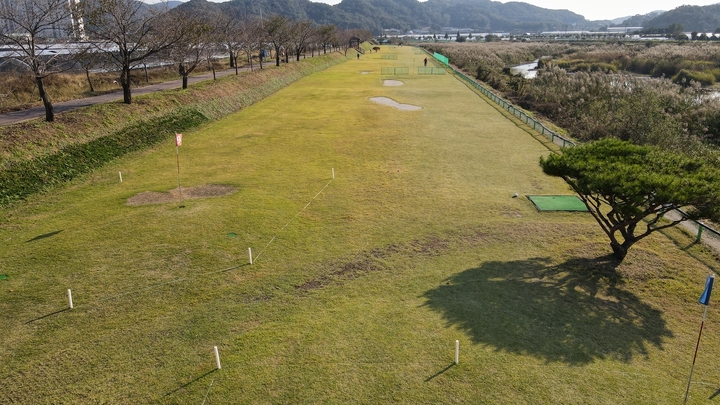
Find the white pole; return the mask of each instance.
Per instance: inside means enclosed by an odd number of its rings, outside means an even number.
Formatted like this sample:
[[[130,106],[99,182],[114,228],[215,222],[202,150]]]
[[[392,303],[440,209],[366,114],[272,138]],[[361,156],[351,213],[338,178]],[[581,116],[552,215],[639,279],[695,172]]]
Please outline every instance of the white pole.
[[[455,343],[455,350],[456,348],[455,355],[455,363],[456,365],[459,364],[459,340],[456,340]]]
[[[69,303],[69,308],[72,309],[73,309],[73,303],[71,289],[68,289],[67,291]]]
[[[248,248],[249,258],[249,262],[251,266],[253,263],[252,251],[251,248]]]
[[[334,179],[335,178],[334,169],[333,167],[332,169],[332,179]]]
[[[217,369],[221,369],[221,365],[219,355],[217,346],[214,346],[214,352],[216,361]]]
[[[118,172],[119,174],[120,183],[124,182],[123,181],[121,172]]]

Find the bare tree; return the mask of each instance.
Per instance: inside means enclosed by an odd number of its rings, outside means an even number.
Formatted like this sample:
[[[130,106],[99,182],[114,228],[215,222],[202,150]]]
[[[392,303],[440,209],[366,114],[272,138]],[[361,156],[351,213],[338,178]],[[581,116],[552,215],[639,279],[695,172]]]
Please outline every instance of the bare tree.
[[[285,51],[292,38],[291,22],[287,17],[276,15],[263,23],[264,27],[264,31],[267,40],[273,47],[275,52],[276,66],[280,66],[281,51]]]
[[[325,25],[318,28],[319,41],[322,45],[323,53],[327,53],[327,49],[337,42],[337,28],[333,25]]]
[[[126,104],[130,104],[132,100],[131,91],[131,69],[148,57],[167,49],[184,37],[185,32],[178,20],[167,11],[167,7],[156,7],[150,8],[140,1],[132,0],[84,0],[80,4],[82,13],[86,21],[86,33],[91,40],[91,44],[100,52],[106,54],[111,62],[120,72],[120,84],[123,89],[123,99]]]
[[[73,60],[82,68],[86,75],[87,80],[89,85],[89,91],[93,94],[95,91],[90,75],[90,71],[95,67],[100,64],[100,55],[92,49],[86,47],[79,52],[73,55]]]
[[[182,77],[182,88],[187,90],[188,82],[188,77],[198,66],[201,62],[209,59],[213,53],[213,34],[212,27],[207,23],[196,17],[185,15],[178,19],[183,26],[182,29],[186,34],[170,48],[170,58],[178,64],[178,69],[179,73]]]
[[[293,23],[291,29],[292,36],[291,37],[291,43],[294,50],[295,51],[296,61],[299,61],[301,54],[305,52],[306,48],[311,40],[316,31],[316,29],[313,22],[309,20],[299,21]]]
[[[245,53],[249,64],[252,72],[253,68],[253,56],[255,52],[258,52],[259,59],[258,59],[260,68],[262,69],[262,56],[264,40],[263,25],[260,19],[246,19],[241,21],[240,27],[241,37],[240,47]]]
[[[71,11],[67,0],[14,0],[0,2],[0,38],[3,42],[11,45],[16,58],[28,66],[34,77],[36,85],[46,113],[46,121],[54,121],[54,113],[51,99],[45,88],[44,79],[69,67],[68,58],[64,55],[51,49],[53,44],[49,37],[57,33],[57,27],[67,25],[67,29],[71,30]]]
[[[242,46],[242,39],[244,32],[242,24],[243,21],[228,13],[224,13],[217,16],[218,32],[218,40],[225,46],[230,58],[230,67],[235,68],[237,76],[238,72],[237,59]]]

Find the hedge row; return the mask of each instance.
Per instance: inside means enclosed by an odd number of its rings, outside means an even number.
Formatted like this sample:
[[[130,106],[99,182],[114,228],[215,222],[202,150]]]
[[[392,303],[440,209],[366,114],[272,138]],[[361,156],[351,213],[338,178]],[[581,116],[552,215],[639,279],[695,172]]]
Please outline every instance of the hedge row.
[[[281,77],[254,77],[252,81],[256,85],[252,88],[236,89],[225,88],[225,92],[221,97],[208,100],[199,100],[193,105],[175,108],[159,116],[135,123],[116,132],[82,143],[72,144],[55,153],[30,159],[9,162],[0,172],[0,207],[4,207],[25,199],[33,194],[45,191],[90,172],[119,157],[131,152],[146,149],[173,136],[175,132],[186,131],[240,110],[272,94],[304,76],[324,69],[345,60],[344,58],[328,58],[323,61],[315,60],[305,64],[298,64],[284,71]]]

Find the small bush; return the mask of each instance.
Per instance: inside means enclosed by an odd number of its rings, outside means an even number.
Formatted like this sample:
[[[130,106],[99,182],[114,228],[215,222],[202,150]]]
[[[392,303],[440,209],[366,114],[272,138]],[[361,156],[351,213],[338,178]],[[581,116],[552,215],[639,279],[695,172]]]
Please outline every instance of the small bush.
[[[690,86],[691,82],[694,81],[699,83],[705,86],[709,86],[715,84],[715,77],[712,73],[706,72],[701,72],[693,71],[682,69],[679,73],[672,78],[673,82],[680,84],[684,86]]]

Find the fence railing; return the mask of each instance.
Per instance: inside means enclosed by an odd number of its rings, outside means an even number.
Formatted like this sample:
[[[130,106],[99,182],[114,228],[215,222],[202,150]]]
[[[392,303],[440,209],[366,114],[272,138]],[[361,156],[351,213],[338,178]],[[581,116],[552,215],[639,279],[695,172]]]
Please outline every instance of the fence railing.
[[[447,72],[445,68],[423,67],[418,67],[418,75],[445,75]]]
[[[407,67],[382,67],[381,70],[381,75],[405,75],[409,74],[409,68]]]
[[[505,100],[490,90],[451,66],[448,66],[456,75],[478,90],[484,95],[525,123],[530,126],[536,131],[548,138],[553,143],[562,147],[575,146],[575,142],[568,139],[549,129],[543,124],[516,107],[511,103]]]

